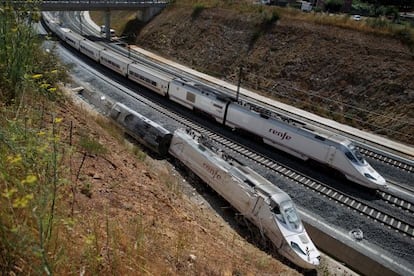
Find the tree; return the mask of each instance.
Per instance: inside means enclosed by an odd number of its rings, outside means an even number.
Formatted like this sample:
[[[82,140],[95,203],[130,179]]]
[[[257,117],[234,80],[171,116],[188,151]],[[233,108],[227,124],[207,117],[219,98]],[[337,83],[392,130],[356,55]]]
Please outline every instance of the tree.
[[[343,0],[329,0],[325,2],[325,10],[329,12],[336,13],[340,11],[344,3]]]

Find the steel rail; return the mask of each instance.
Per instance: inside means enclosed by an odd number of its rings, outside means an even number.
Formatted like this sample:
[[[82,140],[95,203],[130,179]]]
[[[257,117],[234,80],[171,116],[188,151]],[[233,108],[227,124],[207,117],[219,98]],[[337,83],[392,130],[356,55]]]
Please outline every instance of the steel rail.
[[[370,206],[359,199],[345,194],[323,183],[306,176],[288,167],[268,158],[229,139],[219,135],[191,121],[179,114],[162,107],[154,102],[150,99],[144,96],[140,95],[138,99],[158,112],[175,120],[182,126],[194,129],[198,132],[202,133],[226,149],[236,153],[255,162],[260,165],[292,181],[300,184],[343,205],[372,219],[390,227],[414,239],[414,225],[396,217],[388,212],[382,211],[377,208]],[[399,207],[404,208],[412,213],[412,206],[405,203],[398,203]],[[385,201],[395,205],[399,198],[387,199],[383,197]],[[127,93],[131,96],[137,99],[139,95]]]

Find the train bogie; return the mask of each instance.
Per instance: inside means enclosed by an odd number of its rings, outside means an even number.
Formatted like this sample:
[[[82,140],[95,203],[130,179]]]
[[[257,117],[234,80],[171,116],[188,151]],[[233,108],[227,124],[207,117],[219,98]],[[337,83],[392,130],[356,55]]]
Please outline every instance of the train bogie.
[[[169,152],[194,172],[244,216],[253,223],[272,241],[279,253],[287,258],[297,265],[307,269],[314,269],[319,263],[320,254],[310,239],[303,226],[292,201],[287,194],[249,168],[218,150],[209,148],[207,144],[200,143],[201,138],[196,138],[197,134],[186,132],[182,130],[178,130],[174,133]]]
[[[170,132],[158,124],[152,121],[124,105],[120,103],[116,103],[112,108],[110,113],[110,117],[118,123],[125,131],[127,133],[144,145],[161,156],[167,155],[171,140],[172,136],[171,132]]]
[[[167,95],[168,91],[169,83],[172,81],[173,77],[167,74],[155,70],[141,64],[131,63],[128,67],[128,78],[150,89],[163,96]]]
[[[80,42],[80,52],[86,55],[97,62],[99,62],[100,58],[100,52],[105,49],[104,47],[92,42],[93,41],[86,40],[84,40]]]
[[[178,79],[176,79],[170,82],[168,94],[170,99],[190,109],[200,111],[210,116],[220,123],[224,123],[225,115],[226,111],[229,101],[223,98],[219,95],[213,91],[207,89],[207,88],[197,84]]]
[[[65,33],[65,40],[67,44],[68,44],[77,50],[81,49],[80,48],[80,42],[85,39],[84,37],[74,32],[70,31],[69,31]]]
[[[105,66],[114,71],[126,77],[128,72],[128,65],[133,62],[132,61],[132,60],[114,52],[109,50],[102,50],[100,53],[100,63]]]

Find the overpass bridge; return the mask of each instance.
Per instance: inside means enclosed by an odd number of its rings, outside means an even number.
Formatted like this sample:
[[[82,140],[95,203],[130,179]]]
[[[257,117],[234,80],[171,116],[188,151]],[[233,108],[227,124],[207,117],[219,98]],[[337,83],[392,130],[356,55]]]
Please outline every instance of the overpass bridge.
[[[170,0],[36,0],[32,1],[16,0],[0,0],[0,6],[11,6],[18,9],[49,11],[93,11],[91,10],[100,11],[98,10],[105,11],[105,28],[106,38],[110,41],[110,10],[137,10],[139,13],[139,19],[145,22],[149,20],[169,4]]]
[[[156,8],[161,9],[167,6],[170,0],[54,0],[32,1],[16,1],[12,0],[8,1],[2,0],[0,2],[2,6],[9,5],[18,8],[25,8],[31,10],[35,9],[39,9],[42,11],[72,11],[111,10],[136,10],[146,8]]]

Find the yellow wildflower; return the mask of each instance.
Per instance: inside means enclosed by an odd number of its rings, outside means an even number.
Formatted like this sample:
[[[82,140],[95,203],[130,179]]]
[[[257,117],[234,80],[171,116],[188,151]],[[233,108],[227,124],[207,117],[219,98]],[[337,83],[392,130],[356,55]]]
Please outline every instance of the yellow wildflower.
[[[48,146],[46,143],[45,145],[38,147],[37,150],[38,153],[44,153],[48,147]]]
[[[88,245],[92,245],[94,243],[95,239],[95,235],[91,234],[90,234],[86,236],[85,239],[85,243]]]
[[[51,84],[46,83],[42,83],[40,86],[40,88],[46,89],[51,86],[49,85]]]
[[[20,163],[22,159],[21,155],[19,154],[15,156],[9,156],[7,157],[7,161],[11,164],[13,164]]]
[[[15,208],[24,208],[28,205],[29,201],[33,199],[33,194],[28,194],[21,198],[18,198],[14,200],[12,206]]]
[[[36,75],[32,75],[32,79],[39,79],[43,77],[43,75],[41,74],[34,74]]]
[[[8,189],[6,188],[2,194],[3,197],[10,199],[18,190],[15,188]]]
[[[37,177],[34,175],[29,175],[25,178],[27,179],[22,180],[21,183],[22,184],[31,184],[37,181]]]
[[[57,88],[53,87],[52,87],[48,89],[48,91],[54,93],[52,92],[56,92]]]
[[[63,118],[56,117],[54,121],[56,123],[61,123],[63,119]]]

